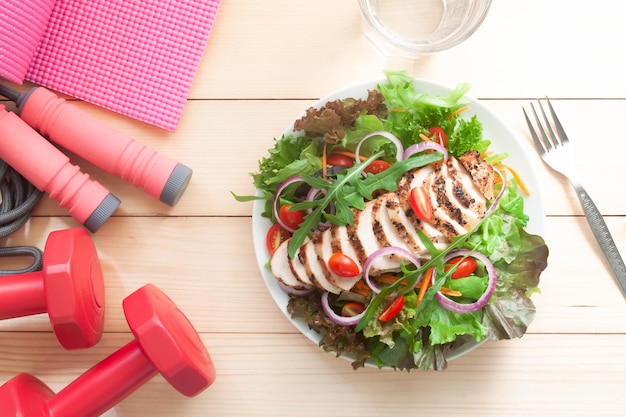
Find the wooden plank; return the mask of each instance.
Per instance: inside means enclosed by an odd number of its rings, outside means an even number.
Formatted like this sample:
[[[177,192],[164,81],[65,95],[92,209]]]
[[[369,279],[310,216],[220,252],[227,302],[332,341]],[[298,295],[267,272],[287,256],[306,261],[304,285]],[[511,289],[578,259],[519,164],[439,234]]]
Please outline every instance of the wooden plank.
[[[487,416],[575,416],[586,417],[591,415],[622,416],[626,408],[620,398],[626,380],[625,335],[527,335],[522,340],[488,343],[462,357],[450,362],[447,370],[442,372],[398,372],[369,368],[353,371],[348,361],[336,358],[296,335],[211,333],[201,334],[216,367],[217,378],[214,384],[196,398],[186,398],[172,389],[159,374],[105,415],[144,416],[148,414],[156,417],[174,415],[197,416],[308,416],[331,415],[354,416],[405,416],[408,408],[418,410],[420,415],[457,416],[472,412]],[[20,372],[29,372],[42,380],[57,392],[94,364],[131,340],[128,333],[108,334],[95,348],[67,352],[44,334],[7,333],[0,341],[0,383]],[[612,366],[606,367],[608,357]]]

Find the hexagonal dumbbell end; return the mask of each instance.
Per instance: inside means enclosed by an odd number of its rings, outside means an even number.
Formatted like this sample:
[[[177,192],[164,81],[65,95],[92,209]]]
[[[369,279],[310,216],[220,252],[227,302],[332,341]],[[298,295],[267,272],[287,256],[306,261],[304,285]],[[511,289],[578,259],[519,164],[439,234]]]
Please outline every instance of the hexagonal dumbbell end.
[[[208,352],[195,329],[187,318],[166,294],[153,285],[149,284],[136,291],[123,301],[123,307],[127,321],[142,351],[154,366],[173,387],[186,396],[195,396],[209,386],[215,378],[215,371]]]
[[[215,370],[208,352],[198,334],[189,321],[173,302],[156,286],[148,284],[127,297],[123,304],[126,317],[135,339],[90,369],[56,395],[42,382],[29,374],[20,374],[0,387],[0,416],[41,417],[96,417],[104,413],[159,373],[178,391],[187,396],[195,396],[211,385],[215,379]]]
[[[104,320],[104,282],[96,249],[88,232],[83,228],[72,228],[49,233],[44,250],[42,271],[0,277],[0,319],[6,319],[44,313],[48,313],[54,332],[62,346],[68,349],[84,348],[95,345],[101,338]]]

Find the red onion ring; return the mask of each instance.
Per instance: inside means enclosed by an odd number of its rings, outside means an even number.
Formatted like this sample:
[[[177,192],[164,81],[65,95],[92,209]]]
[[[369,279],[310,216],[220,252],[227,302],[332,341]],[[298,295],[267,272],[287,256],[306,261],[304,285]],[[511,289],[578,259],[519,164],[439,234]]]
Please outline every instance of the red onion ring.
[[[307,201],[312,201],[316,199],[319,194],[327,195],[327,190],[325,189],[320,189],[312,187],[311,187],[307,193],[306,197],[305,197]]]
[[[394,135],[389,132],[381,130],[382,131],[375,131],[368,134],[363,137],[359,142],[355,150],[355,160],[359,162],[359,152],[362,144],[368,139],[375,136],[380,136],[384,137],[389,140],[395,145],[397,149],[396,160],[400,162],[403,158],[403,146],[400,140]]]
[[[467,304],[461,304],[447,297],[439,291],[435,295],[436,299],[443,308],[455,313],[463,314],[477,311],[484,307],[489,301],[495,290],[497,281],[496,271],[490,260],[484,255],[480,253],[466,249],[461,249],[448,253],[444,258],[444,262],[446,262],[453,258],[461,256],[463,257],[467,256],[472,257],[482,262],[484,265],[488,274],[488,282],[486,290],[475,302]]]
[[[301,289],[291,287],[285,284],[281,281],[277,279],[278,285],[281,289],[282,290],[289,295],[302,297],[311,294],[315,289],[314,287]]]
[[[447,162],[449,155],[447,149],[439,143],[431,141],[425,141],[409,146],[404,152],[403,159],[407,159],[414,154],[419,153],[425,150],[430,149],[440,152],[444,155],[444,163]]]
[[[290,177],[280,184],[275,193],[273,203],[273,213],[276,220],[283,228],[291,233],[295,233],[295,229],[288,226],[280,219],[279,212],[278,204],[281,192],[289,185],[294,184],[292,183],[300,182],[304,181],[302,177],[295,175],[297,176]]]
[[[312,201],[317,199],[318,195],[323,194],[321,195],[327,196],[327,189],[320,189],[311,187],[306,196],[306,201]],[[320,230],[324,230],[329,227],[330,227],[331,223],[330,221],[326,221],[318,224],[317,228]],[[331,201],[328,206],[328,211],[331,215],[336,213],[336,207],[333,201]],[[312,212],[313,210],[310,208],[306,210],[307,214]]]
[[[350,317],[345,317],[338,314],[334,311],[330,305],[329,300],[329,292],[323,292],[321,299],[322,308],[325,313],[333,323],[346,326],[356,325],[365,314],[366,310],[354,316]]]
[[[411,252],[403,248],[394,246],[381,248],[373,252],[365,261],[363,267],[363,279],[375,294],[379,294],[381,290],[370,278],[369,271],[374,261],[381,256],[394,255],[399,255],[401,256],[419,268],[421,264],[420,260]],[[413,287],[417,284],[417,279],[416,281]]]

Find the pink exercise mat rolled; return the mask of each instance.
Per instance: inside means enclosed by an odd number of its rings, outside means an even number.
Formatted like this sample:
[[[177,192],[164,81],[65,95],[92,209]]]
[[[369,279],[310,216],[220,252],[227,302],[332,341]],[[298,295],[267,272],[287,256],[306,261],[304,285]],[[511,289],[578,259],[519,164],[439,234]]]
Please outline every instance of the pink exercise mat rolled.
[[[171,131],[176,129],[197,69],[210,35],[221,0],[88,0],[0,0],[0,76],[18,84],[26,80]]]
[[[45,30],[56,0],[0,0],[0,48],[0,77],[15,83],[22,84],[36,51],[40,40]]]

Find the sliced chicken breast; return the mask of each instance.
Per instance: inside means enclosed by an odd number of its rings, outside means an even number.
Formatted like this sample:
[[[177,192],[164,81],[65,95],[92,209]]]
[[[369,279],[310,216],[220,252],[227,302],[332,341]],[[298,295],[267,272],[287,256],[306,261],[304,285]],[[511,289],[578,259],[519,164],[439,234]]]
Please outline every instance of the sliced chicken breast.
[[[288,259],[288,245],[280,245],[275,252],[270,262],[271,269],[277,279],[287,286],[298,289],[307,289],[312,287],[312,284],[304,284],[293,272],[291,262],[284,261]]]
[[[286,285],[306,287],[313,285],[333,293],[349,290],[361,278],[363,266],[368,257],[380,248],[394,246],[405,248],[420,257],[429,257],[428,252],[416,231],[420,231],[430,239],[437,248],[443,249],[454,237],[467,233],[484,217],[488,196],[493,194],[494,170],[489,164],[481,160],[477,153],[462,157],[460,162],[450,157],[447,163],[441,163],[410,171],[402,177],[395,192],[385,193],[366,203],[363,210],[354,210],[354,224],[346,226],[331,225],[327,230],[317,232],[299,248],[294,259],[289,259],[287,251],[288,241],[283,243],[275,253],[271,262],[272,272]],[[433,218],[427,222],[419,220],[411,208],[410,199],[411,189],[418,186],[424,187],[427,191],[433,208]],[[361,271],[358,276],[349,278],[339,277],[330,270],[328,262],[334,252],[341,252],[355,261]],[[391,255],[378,258],[369,272],[374,275],[387,271],[398,271],[402,257]]]

